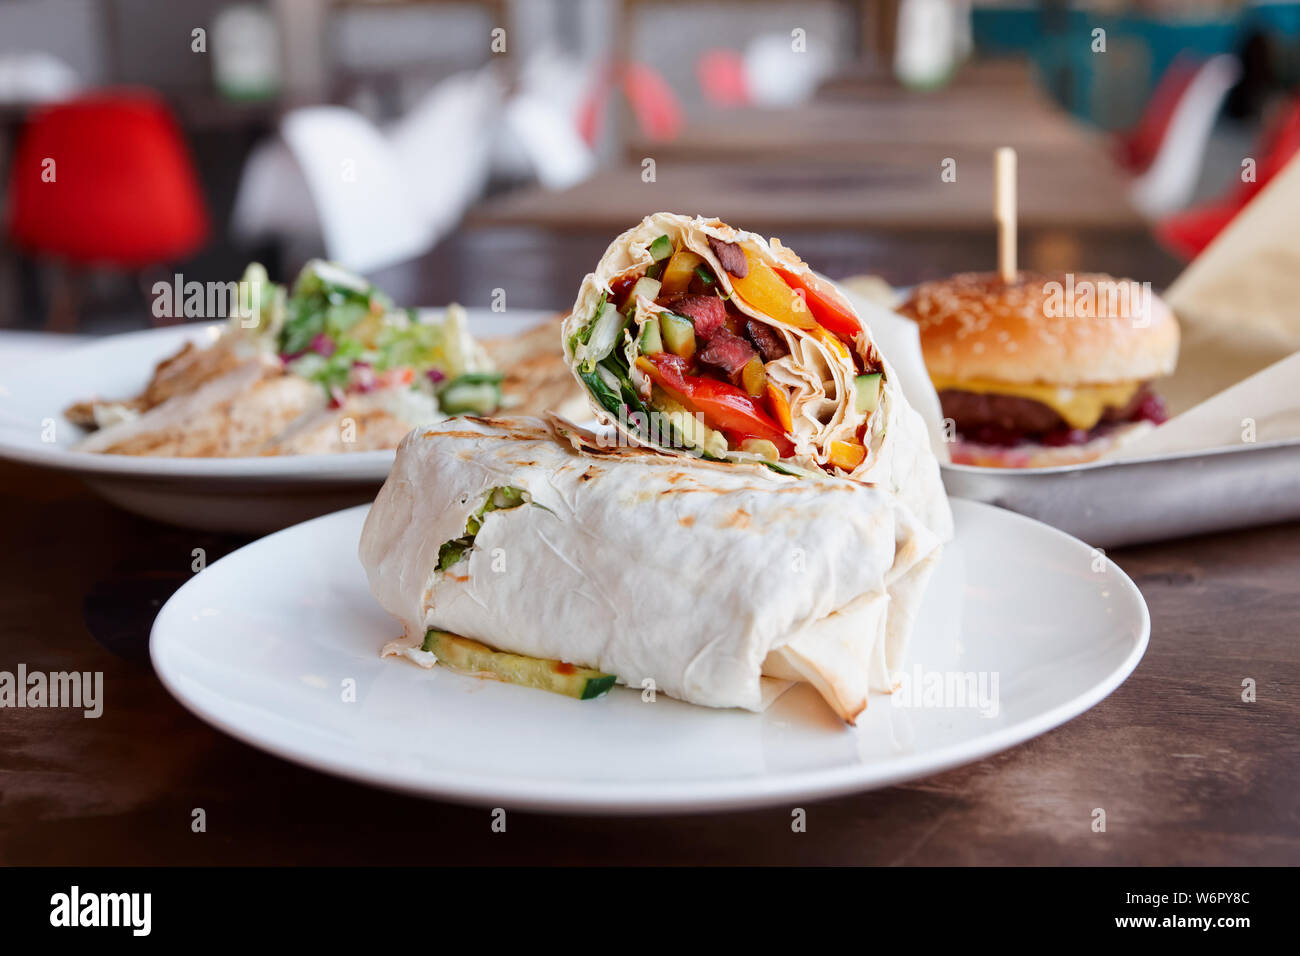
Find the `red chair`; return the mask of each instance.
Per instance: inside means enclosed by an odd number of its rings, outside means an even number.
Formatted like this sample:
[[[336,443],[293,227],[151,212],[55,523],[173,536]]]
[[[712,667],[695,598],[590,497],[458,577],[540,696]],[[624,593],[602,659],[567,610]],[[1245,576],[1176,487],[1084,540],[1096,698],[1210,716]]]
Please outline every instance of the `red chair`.
[[[590,145],[595,145],[601,135],[610,103],[611,90],[621,92],[626,99],[640,134],[656,140],[671,140],[677,136],[683,124],[683,110],[671,87],[652,67],[633,62],[620,65],[610,61],[593,72],[591,89],[579,107],[577,122],[579,134]]]
[[[1116,134],[1114,141],[1114,151],[1117,162],[1131,173],[1139,174],[1145,171],[1155,159],[1177,108],[1197,74],[1200,65],[1194,58],[1181,54],[1174,59],[1161,77],[1137,124],[1129,130]]]
[[[1271,180],[1300,150],[1300,97],[1291,102],[1279,119],[1268,128],[1251,155],[1257,158],[1255,181],[1239,183],[1225,196],[1205,204],[1165,218],[1156,225],[1155,234],[1164,245],[1187,262],[1199,255],[1229,223]]]
[[[134,271],[186,258],[204,243],[209,233],[209,221],[190,155],[168,110],[154,95],[135,91],[96,94],[44,108],[31,116],[18,140],[10,176],[8,233],[15,246],[34,255],[50,257],[74,270],[101,265]]]

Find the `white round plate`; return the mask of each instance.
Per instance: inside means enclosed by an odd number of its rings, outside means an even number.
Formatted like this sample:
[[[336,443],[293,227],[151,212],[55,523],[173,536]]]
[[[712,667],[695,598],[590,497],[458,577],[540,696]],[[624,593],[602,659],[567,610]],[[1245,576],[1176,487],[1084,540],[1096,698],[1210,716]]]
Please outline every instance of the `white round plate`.
[[[221,325],[193,324],[109,336],[0,376],[0,458],[75,473],[100,495],[130,511],[173,524],[223,531],[259,532],[272,530],[372,498],[386,477],[394,458],[394,451],[371,451],[346,454],[231,458],[170,458],[82,453],[70,448],[86,434],[62,415],[65,407],[93,396],[127,397],[141,392],[158,362],[179,350],[185,342],[212,342]],[[480,339],[523,332],[554,313],[516,309],[505,313],[468,309],[470,329]]]
[[[618,686],[605,698],[583,701],[377,656],[399,628],[372,600],[356,553],[365,507],[324,516],[259,540],[208,566],[167,601],[152,629],[150,656],[167,689],[200,718],[243,741],[303,765],[386,788],[474,804],[588,813],[679,812],[789,803],[889,785],[982,758],[1052,729],[1101,701],[1132,672],[1148,644],[1149,618],[1142,596],[1123,571],[1079,541],[1028,518],[975,502],[953,500],[958,532],[927,590],[910,657],[928,675],[985,675],[989,713],[917,694],[919,707],[904,707],[875,695],[856,729],[841,724],[807,685],[797,685],[763,714],[702,708]]]

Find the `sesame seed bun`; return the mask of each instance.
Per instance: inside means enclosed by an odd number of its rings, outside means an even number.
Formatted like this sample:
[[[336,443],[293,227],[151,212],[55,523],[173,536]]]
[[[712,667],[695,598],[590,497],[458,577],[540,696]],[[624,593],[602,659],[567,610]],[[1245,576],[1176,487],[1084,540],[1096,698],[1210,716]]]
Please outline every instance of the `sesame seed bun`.
[[[1177,319],[1161,299],[1138,282],[1097,273],[1050,275],[1020,272],[1014,284],[1005,284],[997,273],[967,273],[919,285],[898,312],[917,321],[926,365],[933,378],[1066,386],[1147,381],[1173,372],[1180,342]]]

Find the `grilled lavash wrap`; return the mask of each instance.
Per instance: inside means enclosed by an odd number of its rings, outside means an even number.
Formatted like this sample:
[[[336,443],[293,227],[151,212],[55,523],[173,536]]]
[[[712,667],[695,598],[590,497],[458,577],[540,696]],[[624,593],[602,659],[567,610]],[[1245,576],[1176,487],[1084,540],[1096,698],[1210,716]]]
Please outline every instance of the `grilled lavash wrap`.
[[[681,460],[637,446],[614,445],[559,418],[459,418],[408,434],[366,521],[359,551],[375,599],[404,627],[404,637],[387,650],[421,661],[420,643],[428,628],[462,635],[504,652],[598,669],[637,689],[650,686],[678,699],[706,706],[762,710],[789,681],[809,681],[841,718],[851,724],[867,704],[869,690],[887,692],[903,660],[926,578],[940,551],[940,540],[894,496],[861,483],[829,476],[811,480],[780,474],[758,464]],[[484,508],[505,494],[511,507]]]
[[[906,401],[893,371],[849,301],[780,242],[739,230],[717,220],[657,212],[616,238],[583,283],[562,331],[567,357],[599,421],[616,426],[631,441],[674,454],[732,461],[766,461],[775,471],[828,473],[873,483],[903,498],[918,518],[944,539],[951,536],[951,517],[923,419]],[[748,347],[759,363],[736,371]],[[715,327],[720,310],[726,317],[721,332]],[[683,321],[693,326],[694,338],[686,336]]]

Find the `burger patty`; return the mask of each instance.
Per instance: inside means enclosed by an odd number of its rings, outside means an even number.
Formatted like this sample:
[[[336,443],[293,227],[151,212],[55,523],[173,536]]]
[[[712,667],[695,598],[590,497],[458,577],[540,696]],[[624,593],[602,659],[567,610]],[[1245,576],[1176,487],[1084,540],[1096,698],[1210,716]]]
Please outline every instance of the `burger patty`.
[[[978,393],[954,389],[943,389],[939,394],[944,416],[953,420],[958,431],[967,434],[990,428],[1021,435],[1035,435],[1070,428],[1057,411],[1042,402],[1022,397],[989,393]],[[1148,386],[1144,383],[1123,407],[1109,407],[1104,410],[1099,424],[1128,421],[1137,415],[1150,395]]]

